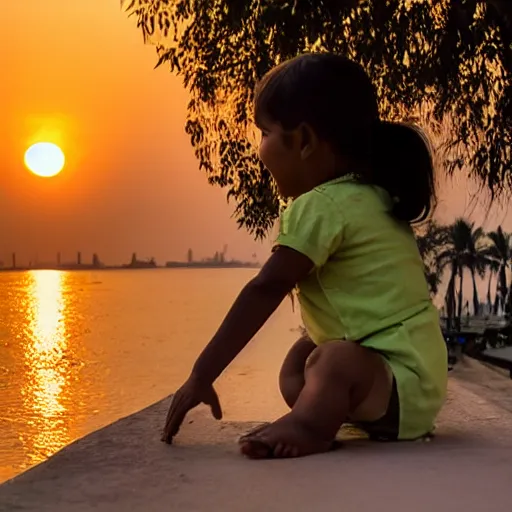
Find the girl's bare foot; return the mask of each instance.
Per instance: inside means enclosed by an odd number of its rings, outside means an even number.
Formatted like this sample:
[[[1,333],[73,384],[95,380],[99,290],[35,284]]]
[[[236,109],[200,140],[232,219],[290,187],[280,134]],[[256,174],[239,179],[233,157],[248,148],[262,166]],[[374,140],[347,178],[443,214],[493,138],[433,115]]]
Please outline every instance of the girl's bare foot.
[[[259,433],[272,424],[269,422],[265,422],[255,427],[239,437],[239,444],[243,443],[246,439],[252,438]]]
[[[241,438],[239,442],[241,453],[252,459],[273,458],[287,458],[303,456],[326,452],[333,448],[333,442],[322,440],[316,436],[303,425],[292,417],[294,415],[288,414],[271,424],[263,426],[256,432],[247,434]]]

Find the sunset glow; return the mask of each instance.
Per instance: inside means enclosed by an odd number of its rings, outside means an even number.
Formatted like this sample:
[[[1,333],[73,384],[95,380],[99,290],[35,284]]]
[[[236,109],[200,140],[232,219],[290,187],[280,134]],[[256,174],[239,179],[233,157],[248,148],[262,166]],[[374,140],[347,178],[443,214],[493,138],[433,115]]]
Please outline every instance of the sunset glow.
[[[93,253],[98,253],[102,261],[114,264],[126,262],[134,251],[156,258],[157,262],[184,259],[190,247],[197,258],[208,257],[227,244],[229,256],[249,261],[255,251],[263,262],[270,250],[271,242],[254,243],[250,235],[239,229],[232,215],[236,203],[226,201],[226,190],[209,184],[205,173],[201,172],[185,128],[190,95],[183,86],[182,77],[171,74],[166,66],[154,70],[157,58],[154,47],[144,45],[135,20],[120,10],[120,1],[92,0],[74,3],[67,0],[26,0],[2,3],[5,12],[0,21],[0,44],[9,50],[2,53],[3,73],[0,83],[0,167],[1,171],[0,200],[3,210],[0,220],[1,245],[0,262],[9,263],[15,250],[18,265],[27,265],[32,261],[53,262],[60,251],[70,261],[80,249],[89,261]],[[468,198],[466,182],[462,174],[451,185],[442,180],[439,204],[439,220],[449,222],[457,215],[472,214],[476,222],[488,218],[488,227],[501,222],[506,230],[512,230],[512,216],[503,213],[486,215],[487,209],[473,204]],[[54,177],[39,178],[40,168],[24,162],[25,151],[39,142],[53,143],[61,148],[65,156],[64,168]]]

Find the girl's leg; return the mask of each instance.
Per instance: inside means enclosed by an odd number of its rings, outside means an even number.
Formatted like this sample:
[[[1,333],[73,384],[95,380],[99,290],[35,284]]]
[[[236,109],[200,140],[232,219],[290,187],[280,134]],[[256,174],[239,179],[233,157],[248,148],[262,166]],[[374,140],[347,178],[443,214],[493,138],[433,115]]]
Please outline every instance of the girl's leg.
[[[282,365],[279,376],[279,387],[284,400],[291,409],[295,403],[305,384],[305,373],[306,363],[309,357],[318,346],[306,335],[296,341],[289,351]]]
[[[312,353],[305,372],[305,384],[290,412],[272,424],[251,436],[247,436],[240,444],[242,453],[252,458],[275,457],[295,457],[328,451],[331,447],[339,428],[355,412],[359,411],[362,404],[372,404],[371,408],[365,407],[365,420],[372,421],[379,419],[387,408],[392,389],[388,366],[380,355],[356,343],[337,341],[317,347]]]
[[[285,358],[280,371],[279,378],[279,384],[281,395],[289,407],[292,408],[304,386],[305,382],[305,372],[306,362],[308,358],[317,346],[307,335],[304,335],[292,345]],[[239,438],[239,442],[242,443],[248,438],[262,431],[271,424],[265,423],[251,430]]]

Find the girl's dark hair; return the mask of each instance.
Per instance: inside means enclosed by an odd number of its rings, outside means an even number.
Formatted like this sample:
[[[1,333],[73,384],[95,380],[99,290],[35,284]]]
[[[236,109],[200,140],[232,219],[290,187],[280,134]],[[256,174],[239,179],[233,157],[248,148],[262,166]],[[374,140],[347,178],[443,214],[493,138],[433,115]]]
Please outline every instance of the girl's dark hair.
[[[363,164],[358,171],[362,180],[386,189],[394,201],[393,213],[398,219],[411,223],[421,222],[428,218],[435,203],[435,184],[432,157],[427,138],[417,127],[403,123],[384,122],[379,119],[377,95],[371,80],[360,65],[342,56],[329,53],[304,54],[281,64],[269,72],[259,83],[255,92],[254,112],[256,124],[261,126],[270,121],[278,123],[286,130],[296,129],[301,123],[308,123],[318,136],[330,144],[341,155]]]

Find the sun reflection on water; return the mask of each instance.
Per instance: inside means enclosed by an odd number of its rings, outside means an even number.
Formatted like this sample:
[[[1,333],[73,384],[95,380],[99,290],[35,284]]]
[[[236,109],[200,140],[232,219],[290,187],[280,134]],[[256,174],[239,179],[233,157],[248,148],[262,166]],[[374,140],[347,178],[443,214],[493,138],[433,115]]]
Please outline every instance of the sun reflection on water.
[[[66,357],[68,334],[66,327],[67,319],[67,303],[66,299],[67,277],[65,273],[57,271],[35,271],[30,273],[26,299],[26,319],[28,323],[25,341],[26,345],[25,351],[26,381],[22,389],[22,394],[28,420],[33,432],[29,438],[23,440],[33,462],[41,461],[70,442],[66,418],[66,406],[65,393],[69,378],[69,362]]]

